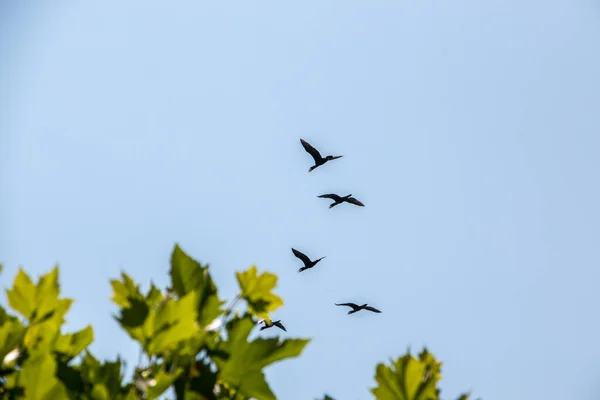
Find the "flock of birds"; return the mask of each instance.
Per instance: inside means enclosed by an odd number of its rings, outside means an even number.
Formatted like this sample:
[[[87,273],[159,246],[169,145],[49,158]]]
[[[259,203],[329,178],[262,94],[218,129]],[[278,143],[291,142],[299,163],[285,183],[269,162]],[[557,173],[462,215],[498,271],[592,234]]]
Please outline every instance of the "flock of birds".
[[[324,157],[314,147],[301,138],[300,141],[306,152],[310,154],[314,160],[315,164],[308,171],[309,173],[318,167],[323,165],[328,162],[343,157],[329,155]],[[364,204],[355,198],[350,194],[343,196],[336,194],[324,194],[317,196],[320,198],[326,198],[334,201],[329,206],[330,209],[345,202],[357,206],[364,207]],[[303,262],[304,266],[298,269],[299,273],[314,267],[322,260],[327,257],[326,256],[313,260],[303,253],[293,248],[291,249],[293,254]],[[381,311],[366,304],[359,305],[354,303],[335,303],[336,306],[346,306],[352,308],[347,314],[352,314],[360,311],[365,310],[377,313],[381,313]],[[265,319],[258,321],[264,325],[260,328],[261,331],[275,326],[287,332],[281,320],[271,321]]]

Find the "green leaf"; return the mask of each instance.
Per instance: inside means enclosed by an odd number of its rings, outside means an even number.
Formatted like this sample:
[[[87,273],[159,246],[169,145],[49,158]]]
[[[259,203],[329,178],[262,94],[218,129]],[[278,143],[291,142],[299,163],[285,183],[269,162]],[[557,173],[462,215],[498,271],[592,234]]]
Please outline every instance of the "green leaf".
[[[121,274],[122,281],[116,280],[111,280],[110,282],[113,289],[113,296],[111,299],[113,302],[122,308],[126,308],[130,307],[130,302],[128,301],[132,298],[142,300],[145,298],[142,295],[139,290],[139,286],[126,274],[123,271]]]
[[[268,272],[258,275],[256,266],[252,266],[249,270],[242,272],[237,272],[236,275],[241,291],[241,296],[247,302],[249,311],[253,314],[260,318],[268,318],[268,313],[273,312],[283,304],[283,300],[277,295],[271,292],[277,285],[277,275]]]
[[[105,385],[101,384],[95,384],[92,388],[92,390],[90,394],[90,397],[94,400],[110,400],[110,397],[109,392]]]
[[[149,314],[150,310],[148,305],[144,299],[138,299],[132,297],[128,299],[129,307],[121,309],[121,316],[117,319],[124,328],[133,328],[142,326],[146,320]]]
[[[89,325],[77,333],[60,335],[57,339],[54,350],[67,356],[67,360],[69,360],[82,352],[94,339],[94,335],[93,328]]]
[[[35,303],[36,287],[29,277],[22,268],[20,268],[14,281],[12,290],[8,288],[6,291],[10,307],[28,319],[30,318],[35,309]]]
[[[196,323],[197,315],[197,293],[192,291],[183,297],[177,300],[170,299],[162,303],[157,309],[152,312],[153,315],[151,326],[145,326],[144,330],[146,337],[151,338],[147,350],[149,354],[159,354],[174,348],[178,343],[184,340],[190,339],[200,330]]]
[[[182,373],[184,369],[178,368],[173,374],[169,374],[162,370],[159,371],[153,379],[151,384],[149,384],[147,395],[149,399],[154,399],[158,397],[168,389]]]
[[[222,307],[225,302],[219,299],[218,295],[212,294],[206,298],[204,302],[201,306],[199,310],[199,321],[202,327],[206,327],[208,325],[221,315],[224,313]]]
[[[5,358],[10,352],[14,350],[18,350],[26,332],[26,328],[17,320],[7,321],[0,326],[0,365],[1,367]]]
[[[170,275],[172,280],[172,284],[175,291],[179,296],[183,296],[195,289],[200,289],[204,288],[204,272],[200,263],[190,257],[176,244],[171,257],[171,266]]]
[[[56,362],[49,353],[43,353],[27,359],[24,363],[18,379],[19,385],[23,387],[25,391],[26,398],[38,400],[46,400],[63,399],[67,398],[66,390],[63,384],[55,377],[56,369]]]
[[[219,378],[230,385],[237,388],[239,392],[249,397],[254,397],[260,400],[275,399],[275,398],[264,378],[262,369],[271,364],[284,359],[298,356],[310,340],[298,339],[290,339],[282,341],[276,338],[266,339],[260,338],[248,343],[247,339],[255,323],[248,315],[240,319],[234,319],[227,324],[228,340],[220,345],[218,350],[223,350],[231,356],[226,360],[215,358],[215,362],[220,370]]]
[[[36,288],[35,297],[36,314],[37,318],[43,318],[54,311],[57,308],[59,300],[59,289],[58,276],[59,278],[58,266],[55,266],[50,273],[44,275],[40,278]]]
[[[86,351],[80,366],[81,375],[85,382],[95,385],[100,385],[105,387],[109,395],[109,399],[113,399],[120,398],[122,391],[122,385],[121,362],[119,358],[114,362],[106,362],[102,364],[87,351]],[[103,389],[98,388],[99,394],[103,393]]]
[[[420,355],[418,359],[412,356],[409,351],[395,361],[391,360],[391,366],[380,364],[377,365],[375,378],[379,386],[370,390],[379,400],[437,400],[439,391],[436,385],[441,378],[440,372],[441,368],[441,364],[425,349]]]

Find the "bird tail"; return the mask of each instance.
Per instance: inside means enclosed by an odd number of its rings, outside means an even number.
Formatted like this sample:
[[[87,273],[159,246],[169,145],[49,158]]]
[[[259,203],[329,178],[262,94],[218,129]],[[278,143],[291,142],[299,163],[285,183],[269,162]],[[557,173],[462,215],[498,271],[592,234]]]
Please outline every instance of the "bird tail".
[[[308,171],[309,173],[313,171],[317,166],[314,166],[310,167]]]
[[[307,269],[306,267],[302,267],[298,270],[298,274],[299,273]]]
[[[331,208],[339,204],[340,203],[334,203],[330,204],[329,208]]]

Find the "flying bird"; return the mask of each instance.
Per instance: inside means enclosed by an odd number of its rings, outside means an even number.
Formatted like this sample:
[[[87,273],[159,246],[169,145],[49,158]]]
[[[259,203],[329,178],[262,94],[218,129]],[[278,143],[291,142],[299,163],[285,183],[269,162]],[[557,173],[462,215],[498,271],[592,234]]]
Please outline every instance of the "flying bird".
[[[343,303],[339,304],[335,303],[336,306],[348,306],[352,308],[352,310],[348,312],[348,314],[352,314],[357,312],[361,310],[366,310],[371,311],[377,313],[381,313],[381,311],[373,307],[369,306],[366,304],[360,305],[360,306],[354,303]]]
[[[260,331],[271,328],[271,327],[275,326],[287,332],[286,328],[285,328],[281,322],[281,320],[279,320],[272,322],[271,323],[264,319],[262,320],[261,320],[257,323],[264,323],[264,324],[260,329]]]
[[[344,156],[335,156],[329,155],[325,157],[322,157],[318,150],[317,150],[311,145],[303,139],[300,139],[301,143],[306,151],[312,156],[315,162],[315,165],[311,167],[308,172],[310,172],[329,161],[337,159]]]
[[[329,208],[331,208],[344,202],[345,202],[359,206],[364,207],[364,204],[352,196],[352,194],[347,195],[342,197],[336,194],[325,194],[317,196],[320,198],[328,198],[333,200],[335,202],[330,204]]]
[[[316,264],[326,257],[326,256],[320,258],[313,261],[307,256],[301,252],[293,248],[292,247],[292,251],[295,256],[300,259],[304,263],[304,267],[300,268],[297,272],[301,272],[307,269],[313,268]]]

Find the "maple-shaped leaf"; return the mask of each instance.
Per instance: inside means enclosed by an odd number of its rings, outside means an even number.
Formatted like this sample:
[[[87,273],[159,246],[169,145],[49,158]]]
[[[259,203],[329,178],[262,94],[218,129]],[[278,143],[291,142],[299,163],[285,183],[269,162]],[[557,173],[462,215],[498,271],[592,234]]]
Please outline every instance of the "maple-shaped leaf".
[[[237,390],[242,395],[259,400],[275,400],[276,398],[266,382],[262,369],[281,360],[298,356],[310,340],[306,339],[294,339],[280,340],[276,338],[263,339],[259,338],[249,342],[248,337],[251,331],[256,325],[250,316],[246,315],[242,318],[235,318],[227,323],[228,338],[226,342],[220,343],[219,350],[228,354],[227,359],[215,358],[215,362],[219,369],[218,379]]]
[[[268,272],[264,272],[259,275],[256,266],[253,266],[245,272],[237,272],[236,275],[241,291],[241,297],[247,302],[249,311],[257,317],[265,319],[269,319],[269,314],[278,308],[283,305],[283,300],[277,295],[271,292],[277,285],[277,275]]]

